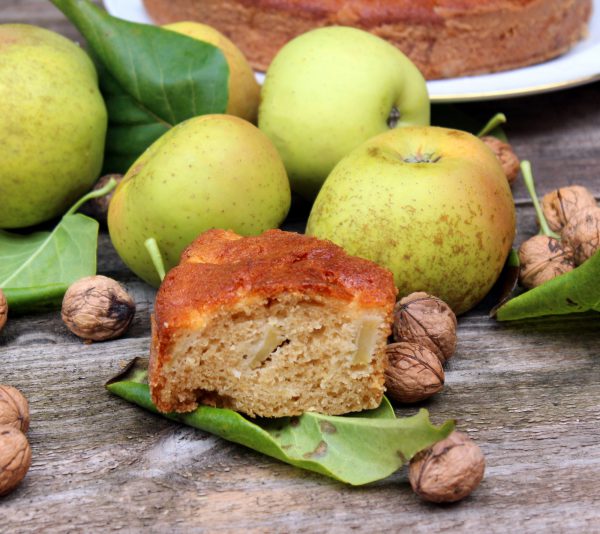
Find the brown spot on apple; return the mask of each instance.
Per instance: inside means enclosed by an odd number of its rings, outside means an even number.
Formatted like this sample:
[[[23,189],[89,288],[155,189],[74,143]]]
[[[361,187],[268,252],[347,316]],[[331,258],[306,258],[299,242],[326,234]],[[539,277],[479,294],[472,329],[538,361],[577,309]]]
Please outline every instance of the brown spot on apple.
[[[380,154],[381,153],[379,148],[377,147],[372,146],[367,149],[367,152],[370,157],[378,157]]]
[[[10,45],[18,42],[18,39],[14,37],[8,35],[4,35],[0,40],[0,45]]]
[[[446,131],[446,134],[450,137],[454,137],[461,138],[465,136],[465,132],[464,134],[462,131],[451,129],[450,129]]]

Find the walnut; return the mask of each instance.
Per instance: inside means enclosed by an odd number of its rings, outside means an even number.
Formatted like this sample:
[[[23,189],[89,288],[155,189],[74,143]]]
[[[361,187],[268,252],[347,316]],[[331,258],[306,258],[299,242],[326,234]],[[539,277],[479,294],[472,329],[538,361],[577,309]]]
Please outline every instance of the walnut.
[[[438,503],[458,501],[469,495],[479,484],[483,478],[485,467],[485,460],[481,449],[466,435],[455,430],[448,437],[416,455],[411,461],[409,467],[409,480],[414,491],[425,500]]]
[[[533,288],[539,286],[547,281],[572,270],[575,268],[575,263],[572,249],[554,238],[543,235],[536,235],[521,244],[518,251],[519,260],[521,265],[519,275],[519,280],[521,285],[526,288]]]
[[[427,348],[438,356],[442,364],[452,357],[456,348],[456,330],[457,322],[455,314],[445,302],[438,298],[423,292],[415,292],[400,300],[396,305],[394,312],[393,335],[395,341],[414,342]]]
[[[561,236],[564,243],[572,248],[576,265],[580,265],[597,252],[600,248],[600,207],[594,206],[585,209],[570,218],[563,230]]]
[[[1,288],[0,291],[0,331],[1,331],[6,323],[8,314],[8,306],[6,298]]]
[[[520,163],[519,159],[514,152],[511,145],[493,136],[485,136],[480,139],[494,152],[500,163],[510,185],[512,185],[516,179],[520,168]]]
[[[11,426],[25,433],[29,427],[29,409],[27,400],[16,388],[6,385],[0,385],[0,425],[4,425]]]
[[[541,205],[548,224],[551,230],[556,232],[560,232],[571,218],[585,208],[596,207],[596,200],[590,191],[586,188],[582,186],[574,185],[555,190],[545,195],[542,199]]]
[[[11,426],[0,426],[0,496],[7,494],[19,485],[30,467],[31,461],[31,450],[27,439],[21,431]]]
[[[116,189],[116,188],[103,196],[91,199],[83,205],[81,211],[86,214],[94,218],[100,222],[106,224],[107,220],[108,207]],[[122,180],[124,175],[118,174],[108,174],[101,177],[97,182],[93,188],[93,190],[98,190],[107,185],[111,178],[117,182],[117,186]]]
[[[426,399],[442,390],[445,378],[442,365],[437,355],[425,347],[414,343],[400,342],[388,345],[386,351],[388,358],[388,364],[385,371],[385,382],[387,395],[393,400],[403,403],[413,403]]]
[[[86,340],[102,341],[119,337],[129,328],[135,313],[135,304],[132,298],[120,284],[114,280],[103,276],[90,276],[82,279],[71,285],[65,294],[62,305],[62,319],[70,330],[78,336]]]

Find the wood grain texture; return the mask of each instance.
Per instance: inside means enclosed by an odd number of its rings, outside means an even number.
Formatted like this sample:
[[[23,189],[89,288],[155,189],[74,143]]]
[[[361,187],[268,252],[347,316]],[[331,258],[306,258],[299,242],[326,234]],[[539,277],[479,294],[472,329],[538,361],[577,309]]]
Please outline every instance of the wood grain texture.
[[[121,263],[104,232],[100,241],[99,271],[125,283],[133,293],[139,307],[132,328],[122,340],[86,345],[68,332],[56,312],[10,319],[0,336],[0,381],[20,388],[30,401],[33,464],[21,487],[0,500],[0,531],[5,532],[235,532],[373,532],[386,531],[435,532],[440,531],[597,532],[600,516],[596,505],[600,498],[600,364],[598,315],[583,315],[501,324],[486,317],[489,301],[460,319],[458,352],[447,367],[447,385],[444,392],[425,404],[436,423],[451,417],[482,446],[487,460],[486,476],[480,488],[468,499],[451,507],[424,504],[410,491],[405,470],[369,487],[350,488],[315,474],[304,472],[202,432],[180,426],[143,411],[105,392],[103,382],[134,356],[147,356],[149,320],[155,292],[136,278]],[[509,117],[507,132],[519,155],[532,161],[541,194],[566,183],[584,183],[600,198],[600,83],[571,90],[526,98],[461,106],[484,121],[499,110]],[[77,38],[76,33],[49,2],[42,0],[3,0],[0,4],[0,22],[33,22]],[[535,218],[521,182],[513,188],[518,208],[519,242],[536,232]],[[413,414],[417,407],[399,409],[401,415]]]

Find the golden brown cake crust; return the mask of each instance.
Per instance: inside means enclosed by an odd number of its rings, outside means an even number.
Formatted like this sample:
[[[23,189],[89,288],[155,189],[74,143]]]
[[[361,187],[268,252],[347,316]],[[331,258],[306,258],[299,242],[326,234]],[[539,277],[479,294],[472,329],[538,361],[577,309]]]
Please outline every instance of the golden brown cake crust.
[[[160,337],[167,330],[187,326],[191,313],[195,315],[206,313],[217,307],[231,304],[239,299],[253,296],[268,298],[285,291],[308,293],[349,301],[356,300],[358,305],[365,308],[384,306],[395,299],[396,292],[391,272],[367,260],[347,255],[342,248],[328,241],[295,233],[272,229],[258,236],[243,238],[233,232],[215,229],[203,233],[183,252],[180,264],[169,272],[162,284],[157,295],[155,307],[157,333]]]
[[[371,32],[393,43],[411,58],[427,79],[461,76],[510,69],[541,62],[563,53],[585,36],[593,0],[421,0],[417,2],[410,0],[143,0],[153,19],[160,23],[189,19],[206,23],[223,32],[241,48],[255,69],[265,70],[278,50],[290,39],[314,28],[331,25],[354,26]]]

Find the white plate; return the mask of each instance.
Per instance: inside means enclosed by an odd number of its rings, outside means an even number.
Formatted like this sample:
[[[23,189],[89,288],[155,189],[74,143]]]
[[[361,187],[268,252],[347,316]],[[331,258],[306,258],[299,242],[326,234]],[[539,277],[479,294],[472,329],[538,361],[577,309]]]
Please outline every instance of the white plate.
[[[572,50],[556,59],[537,65],[493,74],[431,81],[427,84],[432,102],[450,102],[484,100],[520,96],[557,90],[587,83],[600,79],[600,0],[594,0],[594,9],[588,38],[576,46]],[[118,17],[135,22],[153,23],[145,10],[141,0],[103,0],[108,12]],[[256,77],[261,81],[262,77],[259,73]]]

